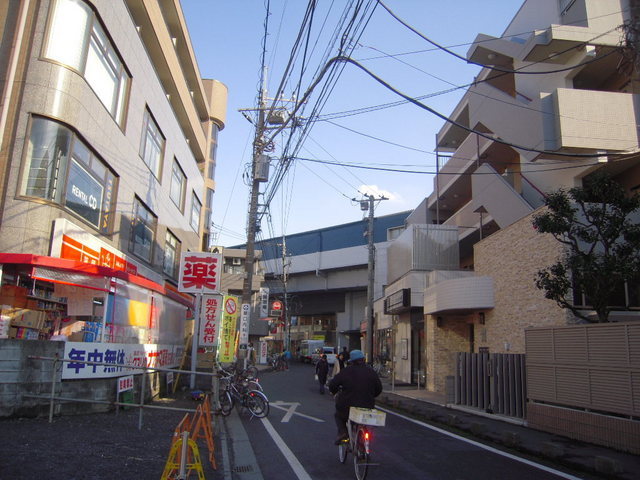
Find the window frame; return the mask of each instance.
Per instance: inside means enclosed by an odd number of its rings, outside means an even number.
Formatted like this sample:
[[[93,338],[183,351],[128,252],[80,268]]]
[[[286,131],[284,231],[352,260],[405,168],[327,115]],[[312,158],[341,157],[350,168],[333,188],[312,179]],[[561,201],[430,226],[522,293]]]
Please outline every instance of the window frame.
[[[116,203],[118,184],[118,177],[112,169],[80,135],[76,130],[64,123],[44,116],[32,115],[29,120],[28,133],[25,140],[19,185],[19,196],[55,205],[86,223],[107,237],[113,233],[113,214]],[[69,205],[68,192],[70,181],[70,174],[73,169],[89,180],[101,185],[102,189],[100,198],[98,218],[95,222],[84,216],[75,208]],[[47,173],[46,179],[36,177],[35,182],[46,180],[44,194],[36,194],[37,187],[30,185],[31,171],[41,169],[36,162],[34,166],[34,149],[54,149],[60,144],[35,144],[34,135],[40,135],[42,141],[48,137],[62,138],[62,133],[66,134],[66,153],[58,151],[56,163]],[[52,187],[50,182],[57,178],[59,183]],[[36,130],[36,125],[42,125],[40,131]],[[87,206],[91,203],[88,196]]]
[[[156,241],[158,218],[148,206],[137,196],[134,196],[133,207],[131,222],[131,229],[129,243],[129,251],[137,257],[151,264],[153,264],[154,245]],[[150,245],[148,248],[148,255],[144,255],[135,247],[140,244],[136,240],[136,226],[141,225],[147,230],[151,232],[151,238]],[[146,219],[141,219],[139,213],[141,210],[148,214],[147,216],[151,218],[151,222]]]
[[[199,199],[194,191],[192,191],[191,213],[189,221],[190,225],[196,233],[200,233],[200,228],[202,208],[202,203]],[[197,223],[198,224],[194,225],[194,213],[195,213],[194,209],[196,205],[198,205],[197,212]]]
[[[174,204],[179,209],[181,213],[184,213],[186,192],[187,188],[187,179],[186,175],[184,171],[175,157],[174,158],[171,173],[171,177],[169,189],[169,195]],[[176,199],[174,197],[174,179],[179,178],[175,176],[176,169],[181,174],[180,189],[180,198],[178,203],[176,203]]]
[[[139,155],[147,167],[152,173],[156,179],[160,180],[162,172],[166,142],[166,138],[148,107],[146,107],[143,119],[142,132],[141,136]],[[154,162],[150,158],[149,160],[147,148],[149,141],[157,147],[159,146],[158,152],[157,165],[150,165]],[[161,140],[161,145],[155,140],[159,137]]]
[[[132,77],[114,43],[94,8],[84,0],[53,0],[49,13],[41,55],[42,59],[61,65],[78,73],[84,79],[105,108],[121,129],[124,129],[131,82]],[[56,55],[67,47],[70,42],[75,42],[78,38],[66,39],[67,44],[60,38],[56,39],[61,43],[57,44],[53,36],[62,25],[56,23],[58,10],[64,2],[78,4],[87,14],[82,41],[77,48],[78,53],[77,64],[66,63],[70,58],[62,58]],[[100,37],[105,38],[102,48],[94,51],[101,62],[109,66],[113,76],[113,99],[111,105],[107,105],[98,91],[98,85],[87,78],[87,63],[92,50],[92,40]]]
[[[163,259],[163,272],[169,276],[174,279],[178,277],[182,242],[176,235],[174,235],[168,228],[165,235],[165,245]],[[168,255],[166,254],[170,251],[174,252],[173,253],[173,260],[171,265],[171,269],[168,268],[167,261]],[[175,244],[175,248],[169,248],[169,246],[174,247],[169,240],[175,240]]]

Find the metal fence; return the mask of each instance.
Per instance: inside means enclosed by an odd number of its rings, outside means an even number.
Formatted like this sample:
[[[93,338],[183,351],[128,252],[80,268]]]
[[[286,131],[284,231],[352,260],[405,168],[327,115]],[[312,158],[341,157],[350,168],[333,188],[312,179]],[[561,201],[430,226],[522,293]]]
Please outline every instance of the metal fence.
[[[217,372],[206,372],[166,368],[128,365],[124,365],[104,362],[97,362],[65,359],[57,357],[35,356],[29,356],[30,359],[53,362],[51,389],[49,395],[21,394],[25,397],[44,399],[49,399],[49,424],[53,421],[55,401],[111,405],[117,409],[121,406],[139,408],[138,430],[141,430],[143,425],[143,409],[154,409],[180,411],[194,413],[196,409],[191,409],[145,404],[145,396],[147,388],[147,372],[170,372],[178,374],[186,374],[212,377],[212,388],[213,394],[211,400],[213,402],[212,411],[217,411],[217,404],[219,384],[218,382],[219,376]],[[56,385],[61,385],[57,380],[57,364],[66,362],[72,362],[95,366],[104,366],[125,368],[131,371],[138,370],[142,372],[140,383],[139,400],[135,403],[119,401],[118,397],[113,401],[82,398],[67,397],[56,395]]]
[[[455,403],[484,410],[491,413],[520,418],[524,418],[526,411],[526,377],[525,354],[513,354],[465,353],[461,352],[456,355]]]

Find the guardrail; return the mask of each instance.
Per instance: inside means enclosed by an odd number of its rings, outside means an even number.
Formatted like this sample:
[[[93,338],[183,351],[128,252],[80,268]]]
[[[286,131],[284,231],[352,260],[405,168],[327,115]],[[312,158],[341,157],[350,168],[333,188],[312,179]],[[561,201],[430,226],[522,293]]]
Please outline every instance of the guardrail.
[[[30,359],[54,362],[52,372],[51,391],[50,395],[23,394],[24,397],[45,399],[49,399],[50,403],[49,408],[49,423],[52,423],[55,401],[69,401],[73,402],[112,405],[118,408],[121,406],[139,408],[139,412],[138,429],[141,430],[143,425],[143,412],[144,408],[153,409],[180,411],[193,413],[197,410],[183,408],[151,405],[145,405],[144,400],[144,395],[146,387],[146,380],[147,376],[143,373],[150,371],[169,372],[183,374],[192,374],[212,377],[212,390],[213,394],[211,398],[213,405],[212,411],[219,412],[219,374],[216,372],[202,372],[187,370],[157,367],[152,367],[136,365],[118,364],[111,362],[99,362],[65,359],[57,357],[35,356],[29,356]],[[133,370],[142,370],[142,374],[139,403],[129,403],[117,401],[111,401],[92,399],[84,399],[69,397],[55,396],[57,366],[58,362],[71,362],[80,363],[88,365],[114,367]]]

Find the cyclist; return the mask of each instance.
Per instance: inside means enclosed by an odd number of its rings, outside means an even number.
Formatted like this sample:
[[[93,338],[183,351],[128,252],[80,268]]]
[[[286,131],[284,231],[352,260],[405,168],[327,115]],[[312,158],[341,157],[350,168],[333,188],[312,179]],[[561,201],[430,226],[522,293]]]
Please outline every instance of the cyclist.
[[[363,351],[359,350],[352,350],[349,355],[348,366],[341,370],[329,383],[329,391],[335,395],[335,419],[338,430],[338,436],[334,444],[338,445],[343,441],[348,439],[348,435],[346,423],[348,420],[350,407],[375,408],[375,399],[382,391],[382,384],[377,374],[365,364]]]

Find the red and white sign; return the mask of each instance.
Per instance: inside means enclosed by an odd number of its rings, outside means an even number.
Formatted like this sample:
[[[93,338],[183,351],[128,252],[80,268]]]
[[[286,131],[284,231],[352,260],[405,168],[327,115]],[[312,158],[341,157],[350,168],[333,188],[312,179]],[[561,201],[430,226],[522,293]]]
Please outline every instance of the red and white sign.
[[[237,308],[238,304],[236,298],[230,296],[225,299],[225,312],[229,315],[235,315],[237,311]]]
[[[218,345],[221,318],[222,314],[223,295],[204,295],[203,298],[200,319],[199,342],[199,346],[204,347],[213,347]]]
[[[272,304],[272,309],[275,310],[282,310],[283,306],[282,302],[280,301],[274,301]]]
[[[117,393],[120,393],[126,391],[132,390],[134,386],[134,379],[133,375],[127,375],[129,376],[119,377],[117,380],[118,383],[117,388]]]
[[[204,252],[183,252],[181,258],[178,290],[182,292],[197,293],[219,293],[219,286],[222,264],[222,255]]]

